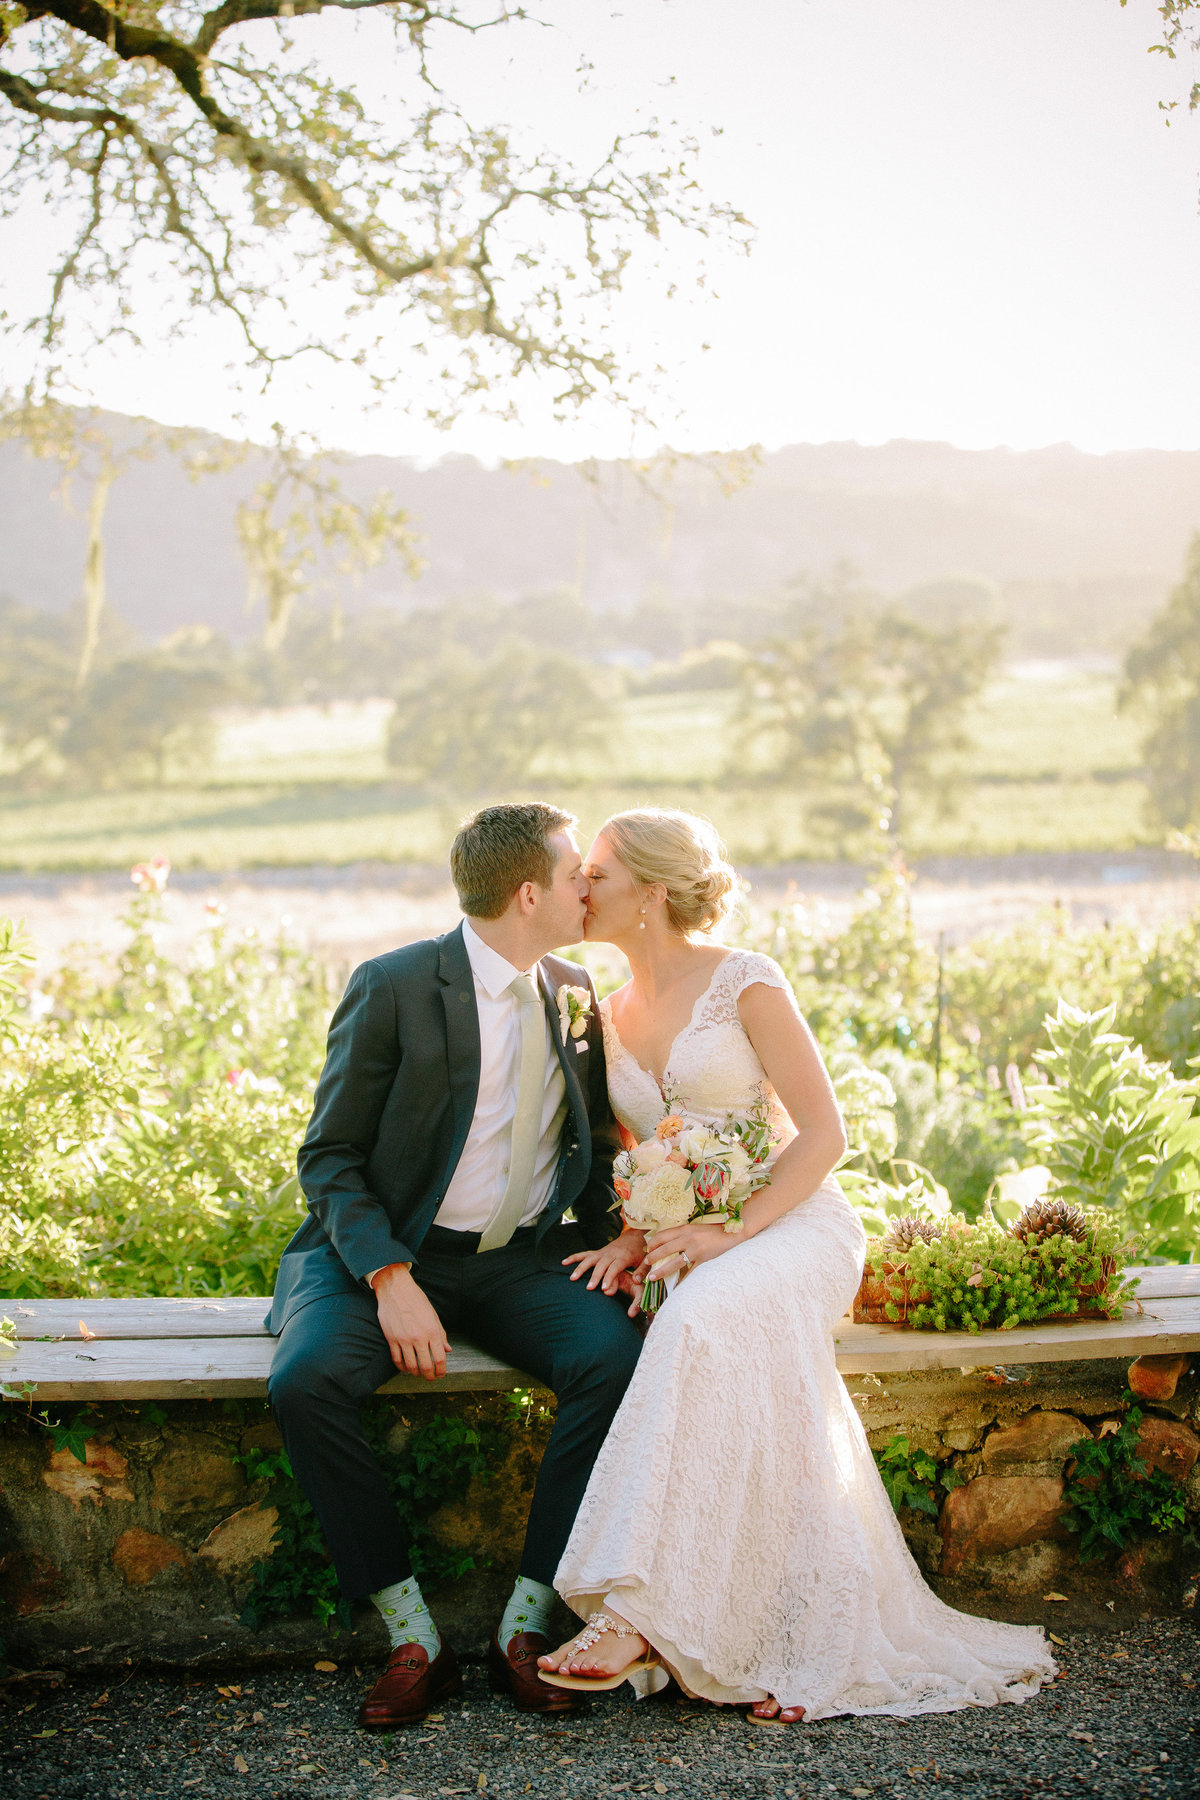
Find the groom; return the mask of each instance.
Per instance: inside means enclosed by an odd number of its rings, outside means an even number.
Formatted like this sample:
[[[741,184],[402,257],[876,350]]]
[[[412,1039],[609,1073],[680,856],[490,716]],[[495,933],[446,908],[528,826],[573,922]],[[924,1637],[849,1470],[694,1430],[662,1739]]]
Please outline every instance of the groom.
[[[536,1657],[547,1650],[553,1576],[599,1448],[633,1371],[641,1341],[621,1298],[570,1280],[561,1259],[616,1234],[611,1167],[619,1142],[608,1102],[602,1038],[590,979],[579,966],[546,953],[582,937],[588,889],[568,814],[544,804],[489,806],[462,825],[451,851],[451,871],[465,918],[456,930],[379,956],[356,969],[330,1025],[327,1056],[298,1167],[309,1215],[282,1255],[269,1323],[278,1338],[268,1390],[292,1467],[320,1520],[345,1598],[370,1597],[385,1621],[392,1647],[386,1669],[361,1706],[360,1725],[386,1729],[417,1722],[462,1682],[454,1652],[443,1643],[411,1570],[405,1528],[361,1428],[360,1405],[398,1368],[434,1381],[446,1372],[447,1331],[462,1326],[476,1344],[545,1382],[557,1396],[557,1418],[538,1476],[516,1585],[488,1651],[491,1677],[523,1710],[553,1712],[571,1708],[571,1695],[538,1681]],[[561,989],[582,988],[592,997],[573,1037]]]

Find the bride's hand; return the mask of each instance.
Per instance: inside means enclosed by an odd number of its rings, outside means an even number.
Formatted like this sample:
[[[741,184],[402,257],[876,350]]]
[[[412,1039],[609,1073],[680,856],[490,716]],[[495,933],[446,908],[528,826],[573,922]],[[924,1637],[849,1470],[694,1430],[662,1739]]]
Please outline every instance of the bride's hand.
[[[613,1295],[620,1291],[633,1292],[627,1274],[644,1260],[647,1240],[644,1233],[626,1228],[618,1237],[600,1249],[575,1253],[563,1259],[564,1266],[577,1265],[572,1271],[571,1280],[576,1281],[586,1274],[590,1275],[587,1285],[589,1290],[600,1286],[605,1294]]]
[[[745,1239],[745,1232],[727,1233],[720,1225],[701,1225],[691,1224],[659,1231],[646,1239],[646,1260],[636,1273],[644,1280],[653,1280],[680,1273],[693,1266],[711,1260]]]

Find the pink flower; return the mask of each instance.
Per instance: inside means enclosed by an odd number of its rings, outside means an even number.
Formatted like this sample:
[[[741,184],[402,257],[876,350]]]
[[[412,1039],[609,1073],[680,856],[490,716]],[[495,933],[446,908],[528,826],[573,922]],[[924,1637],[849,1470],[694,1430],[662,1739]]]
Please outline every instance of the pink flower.
[[[226,1073],[225,1078],[228,1084],[236,1090],[241,1086],[247,1074],[246,1068],[231,1068]]]
[[[166,887],[171,867],[170,860],[161,855],[156,855],[147,862],[136,864],[130,871],[131,882],[143,893],[162,893]]]

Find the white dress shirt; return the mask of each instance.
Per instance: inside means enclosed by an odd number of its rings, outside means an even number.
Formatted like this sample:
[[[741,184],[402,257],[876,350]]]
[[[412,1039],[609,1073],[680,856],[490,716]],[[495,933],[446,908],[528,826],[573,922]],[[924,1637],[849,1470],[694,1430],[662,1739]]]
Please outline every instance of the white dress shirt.
[[[528,973],[541,996],[538,964],[529,971],[518,970],[480,938],[468,921],[463,921],[463,939],[472,970],[479,1019],[480,1075],[475,1111],[462,1154],[434,1222],[452,1230],[483,1232],[498,1205],[506,1187],[521,1060],[520,1006],[516,997],[507,991],[517,974]],[[567,1109],[566,1084],[550,1031],[550,1023],[543,1012],[546,1039],[545,1088],[540,1135],[531,1190],[520,1223],[524,1226],[536,1218],[548,1202],[557,1167],[562,1127]]]

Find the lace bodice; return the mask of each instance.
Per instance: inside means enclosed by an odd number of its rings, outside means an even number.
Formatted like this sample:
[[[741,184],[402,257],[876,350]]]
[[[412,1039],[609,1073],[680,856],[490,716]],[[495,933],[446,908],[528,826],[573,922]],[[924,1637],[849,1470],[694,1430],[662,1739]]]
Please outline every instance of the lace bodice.
[[[690,1020],[673,1040],[664,1074],[664,1086],[688,1113],[708,1124],[721,1124],[730,1113],[745,1113],[763,1093],[769,1105],[772,1123],[783,1143],[795,1134],[793,1125],[779,1102],[741,1022],[737,1002],[743,990],[757,983],[790,991],[790,984],[780,966],[764,954],[732,949],[716,967],[708,986],[696,1001]],[[603,1028],[610,1099],[618,1121],[641,1141],[652,1134],[663,1113],[664,1095],[655,1076],[643,1068],[621,1042],[606,998],[599,1008]]]

